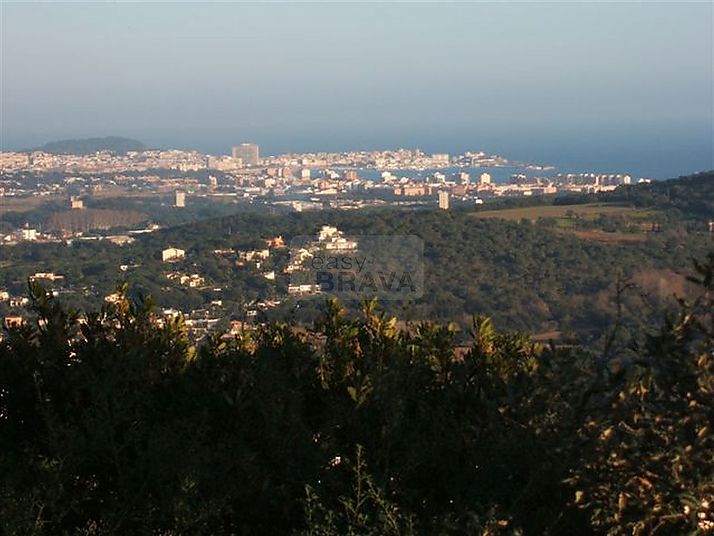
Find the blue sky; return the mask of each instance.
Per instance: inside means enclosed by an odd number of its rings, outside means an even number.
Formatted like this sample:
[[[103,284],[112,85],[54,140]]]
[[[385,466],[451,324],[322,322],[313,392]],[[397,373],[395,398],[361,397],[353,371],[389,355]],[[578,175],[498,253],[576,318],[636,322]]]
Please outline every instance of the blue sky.
[[[5,149],[28,147],[58,138],[121,135],[134,137],[156,146],[178,146],[222,153],[239,141],[258,141],[267,152],[412,146],[456,152],[471,147],[510,153],[512,157],[567,162],[569,158],[592,166],[628,165],[627,154],[639,152],[638,160],[661,157],[663,164],[679,154],[681,173],[712,167],[712,3],[274,3],[265,5],[232,3],[6,3],[2,3],[2,144]]]

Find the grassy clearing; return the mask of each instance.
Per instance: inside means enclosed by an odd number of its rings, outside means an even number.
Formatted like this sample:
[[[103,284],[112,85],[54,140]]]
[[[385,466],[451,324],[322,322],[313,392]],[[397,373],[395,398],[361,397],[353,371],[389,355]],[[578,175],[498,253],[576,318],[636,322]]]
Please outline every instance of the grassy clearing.
[[[634,233],[612,232],[608,232],[600,230],[581,230],[560,228],[556,230],[563,234],[567,234],[575,237],[584,240],[606,244],[614,244],[623,245],[639,243],[648,239],[649,234],[642,232]]]
[[[519,221],[523,219],[535,221],[541,218],[553,218],[567,221],[575,217],[592,220],[601,215],[619,215],[637,219],[645,218],[652,215],[652,211],[633,208],[633,207],[615,204],[598,204],[570,205],[549,205],[496,210],[488,210],[473,213],[473,217],[480,219],[489,219],[496,218]]]
[[[549,205],[477,212],[472,215],[476,218],[483,219],[502,219],[514,221],[528,220],[535,222],[542,218],[553,221],[552,230],[557,233],[570,235],[580,239],[606,244],[621,245],[633,244],[647,240],[649,233],[643,232],[650,229],[652,216],[656,215],[656,211],[644,209],[638,209],[630,206],[618,204],[602,204],[592,203],[579,205]],[[579,228],[578,222],[592,221],[601,216],[608,216],[625,218],[634,232],[607,232],[601,229],[585,229]]]
[[[0,197],[0,214],[8,212],[30,212],[52,202],[69,198],[65,197],[55,196],[33,196],[31,197]]]

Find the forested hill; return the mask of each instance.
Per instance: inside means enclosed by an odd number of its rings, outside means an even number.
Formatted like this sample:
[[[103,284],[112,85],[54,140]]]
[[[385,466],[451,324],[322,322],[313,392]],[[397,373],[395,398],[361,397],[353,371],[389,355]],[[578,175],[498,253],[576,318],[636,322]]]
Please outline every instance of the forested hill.
[[[637,208],[650,208],[668,212],[668,217],[679,219],[691,219],[714,218],[714,170],[661,181],[618,186],[614,191],[576,194],[571,193],[524,197],[511,197],[499,199],[477,207],[478,211],[524,207],[556,205],[577,205],[589,203],[617,203],[624,204]]]
[[[684,217],[701,217],[714,218],[714,170],[703,173],[662,181],[618,187],[614,192],[607,192],[599,195],[603,201],[626,202],[638,207],[665,209],[677,211]]]
[[[51,142],[36,148],[32,151],[39,151],[54,154],[67,154],[84,155],[91,154],[101,151],[110,151],[116,154],[125,154],[130,151],[143,151],[149,148],[143,143],[137,140],[121,137],[111,136],[109,137],[62,140]]]
[[[393,208],[355,211],[330,210],[285,214],[271,214],[242,210],[232,215],[169,228],[137,238],[135,243],[116,248],[105,243],[76,241],[72,244],[21,244],[4,250],[6,264],[0,272],[0,286],[16,296],[25,291],[28,274],[51,271],[65,275],[66,287],[62,295],[74,307],[85,310],[96,309],[120,282],[128,284],[130,295],[153,295],[160,307],[193,311],[214,300],[208,291],[184,287],[167,281],[168,266],[161,262],[160,251],[170,246],[186,250],[186,260],[170,269],[202,274],[209,287],[221,287],[221,318],[242,318],[244,303],[287,293],[287,278],[281,274],[286,259],[278,255],[268,265],[279,275],[275,284],[265,279],[258,270],[239,266],[233,259],[215,254],[214,250],[247,250],[265,244],[264,239],[280,235],[289,243],[295,236],[314,235],[323,224],[335,225],[348,235],[415,235],[424,241],[425,294],[409,303],[387,302],[382,306],[407,321],[434,320],[457,323],[466,334],[473,314],[488,314],[501,328],[523,330],[560,341],[576,341],[588,345],[605,340],[609,327],[618,319],[627,330],[642,329],[660,322],[663,310],[676,305],[674,296],[686,296],[689,289],[686,274],[689,258],[700,258],[712,249],[714,234],[708,231],[708,221],[714,218],[711,202],[712,173],[660,183],[638,185],[613,192],[610,203],[603,197],[593,196],[577,204],[563,206],[541,205],[482,211],[474,208],[450,210],[402,210]],[[300,298],[297,321],[310,323],[323,299]],[[282,306],[270,311],[273,319],[296,313],[295,298],[289,297]],[[139,268],[122,272],[121,265],[135,265]],[[94,293],[84,294],[80,289],[91,288]],[[627,291],[617,297],[619,286]]]
[[[540,217],[537,212],[494,213],[492,218],[484,219],[472,209],[447,211],[431,210],[415,211],[381,210],[352,212],[326,211],[276,216],[241,214],[169,229],[146,238],[145,244],[157,251],[163,244],[178,244],[196,257],[206,257],[212,249],[245,245],[258,238],[281,235],[288,241],[294,236],[312,234],[323,224],[333,224],[351,235],[416,235],[424,241],[426,293],[423,298],[407,305],[401,314],[415,320],[427,318],[457,322],[463,327],[474,312],[491,315],[503,327],[541,332],[558,331],[598,338],[618,313],[613,300],[619,280],[631,282],[629,295],[621,297],[621,311],[626,319],[642,326],[657,320],[664,303],[686,291],[685,262],[690,257],[704,255],[712,245],[711,234],[706,231],[706,222],[714,215],[705,191],[712,186],[712,174],[628,188],[607,204],[604,198],[590,199],[596,203],[563,207],[561,217]],[[700,217],[692,216],[685,203],[695,205]],[[580,216],[582,206],[594,212]],[[689,218],[695,218],[697,225],[688,225]],[[220,271],[212,270],[220,278]]]

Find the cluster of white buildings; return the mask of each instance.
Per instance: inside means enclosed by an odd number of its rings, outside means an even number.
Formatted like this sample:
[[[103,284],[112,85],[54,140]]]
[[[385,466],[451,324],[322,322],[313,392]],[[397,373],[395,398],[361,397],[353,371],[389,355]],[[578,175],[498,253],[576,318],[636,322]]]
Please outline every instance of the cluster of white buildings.
[[[192,274],[188,274],[180,272],[170,272],[165,275],[169,280],[190,288],[201,288],[205,286],[206,282],[205,278],[199,274],[196,273]]]
[[[37,151],[28,153],[8,152],[0,152],[0,171],[8,172],[21,171],[58,171],[82,173],[109,173],[114,172],[145,171],[153,169],[170,169],[182,171],[208,169],[208,156],[195,151],[167,150],[151,150],[149,151],[131,151],[123,155],[117,155],[108,151],[102,151],[87,155],[56,154]]]
[[[358,241],[346,238],[343,232],[334,226],[323,225],[317,233],[315,240],[296,245],[290,249],[290,259],[283,272],[290,276],[290,282],[287,289],[289,295],[314,295],[322,292],[319,284],[314,282],[310,276],[311,272],[308,264],[318,255],[337,256],[341,254],[348,254],[358,249],[359,245]]]
[[[23,227],[6,234],[0,234],[0,244],[11,245],[21,242],[27,242],[48,241],[55,240],[55,238],[49,234],[40,232],[39,230],[33,227]]]
[[[357,241],[347,239],[343,236],[343,232],[338,230],[337,227],[325,225],[318,232],[316,245],[329,251],[348,251],[357,249],[358,245]]]
[[[390,170],[409,169],[436,169],[450,167],[500,167],[509,166],[543,170],[552,169],[552,167],[510,161],[506,158],[498,155],[488,154],[482,151],[465,152],[459,155],[451,155],[447,153],[437,153],[429,154],[419,149],[400,149],[392,150],[362,151],[299,153],[290,153],[263,158],[263,165],[295,167],[299,166],[321,168],[327,167],[366,168]]]
[[[0,152],[0,172],[33,171],[39,172],[48,171],[81,172],[85,173],[142,172],[154,169],[168,169],[182,171],[196,171],[206,169],[213,169],[225,171],[234,171],[250,166],[258,166],[260,162],[258,145],[245,143],[233,148],[231,156],[216,156],[204,154],[197,151],[167,150],[130,151],[125,154],[120,155],[107,151],[100,151],[89,155],[57,154],[39,151],[29,152]]]
[[[82,156],[41,153],[0,153],[0,197],[46,196],[56,198],[88,194],[87,199],[99,191],[101,195],[148,194],[174,194],[174,207],[185,208],[190,199],[202,198],[231,199],[235,202],[259,202],[291,208],[296,211],[326,208],[354,209],[383,203],[445,205],[444,197],[439,201],[439,192],[446,191],[452,203],[458,201],[478,203],[489,197],[553,194],[560,191],[593,192],[609,190],[633,180],[626,174],[572,174],[535,178],[523,173],[515,174],[508,184],[496,183],[488,172],[471,178],[468,168],[509,166],[527,170],[550,170],[548,166],[516,162],[481,151],[471,151],[455,156],[445,153],[428,154],[418,149],[366,151],[291,153],[274,156],[261,156],[258,144],[244,143],[233,147],[230,155],[211,156],[194,151],[154,150],[115,155],[105,152]],[[62,171],[72,174],[55,183],[35,182],[29,188],[19,183],[11,174],[15,171]],[[399,170],[410,171],[429,172],[425,178],[400,177]],[[79,209],[85,201],[80,197],[74,197],[68,205]],[[377,170],[382,172],[377,179],[360,177],[366,168],[372,176]]]
[[[473,182],[468,172],[461,171],[448,176],[444,173],[437,171],[432,173],[424,179],[416,179],[405,177],[398,177],[389,172],[382,173],[383,184],[393,186],[394,195],[405,197],[418,197],[431,196],[436,197],[438,208],[449,209],[449,199],[454,199],[482,204],[484,199],[511,196],[516,197],[552,194],[560,192],[583,193],[591,193],[615,190],[618,186],[632,184],[632,176],[625,174],[599,174],[593,173],[571,174],[558,174],[552,177],[534,177],[523,174],[513,174],[508,183],[495,183],[489,173],[481,173]],[[648,179],[639,179],[639,183],[648,181]]]

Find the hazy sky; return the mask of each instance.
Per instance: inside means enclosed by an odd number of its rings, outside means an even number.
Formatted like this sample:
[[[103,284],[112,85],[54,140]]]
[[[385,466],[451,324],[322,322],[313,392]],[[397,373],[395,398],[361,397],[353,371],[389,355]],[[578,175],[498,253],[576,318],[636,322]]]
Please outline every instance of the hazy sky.
[[[181,3],[2,3],[2,148],[21,148],[60,138],[117,135],[134,137],[155,146],[178,146],[220,152],[241,141],[257,141],[268,154],[282,151],[410,146],[455,152],[469,148],[497,150],[518,158],[534,159],[597,165],[628,165],[627,157],[660,158],[663,165],[679,154],[681,172],[712,167],[713,74],[712,3],[353,3],[191,4]]]

